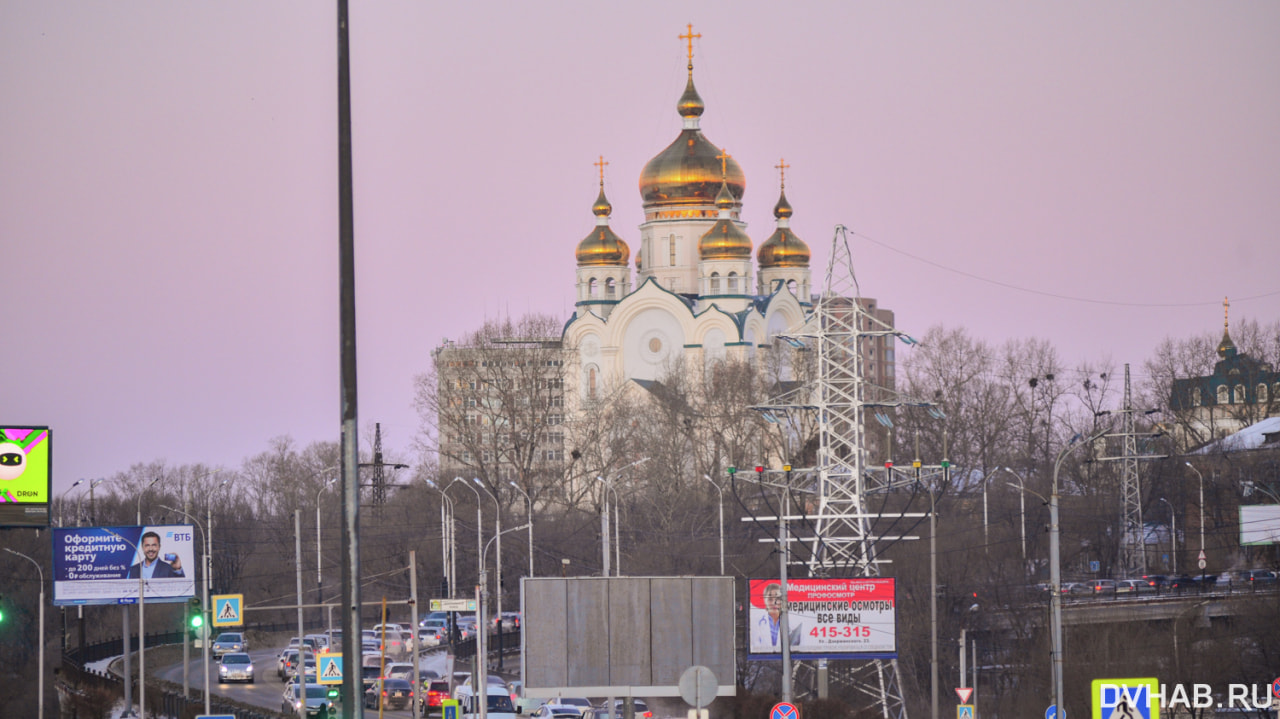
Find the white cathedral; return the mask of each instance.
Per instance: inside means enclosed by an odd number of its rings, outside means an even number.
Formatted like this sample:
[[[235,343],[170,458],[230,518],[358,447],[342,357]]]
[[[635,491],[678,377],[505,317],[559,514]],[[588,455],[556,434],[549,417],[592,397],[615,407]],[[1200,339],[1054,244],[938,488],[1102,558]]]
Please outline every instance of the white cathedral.
[[[694,86],[691,58],[687,86],[676,107],[684,123],[678,138],[646,164],[639,181],[645,219],[636,256],[635,287],[630,269],[631,249],[608,225],[612,207],[602,188],[594,205],[597,226],[577,245],[576,312],[564,330],[564,346],[576,348],[581,371],[578,381],[584,399],[593,396],[600,387],[627,380],[656,380],[680,358],[703,363],[726,357],[750,358],[757,348],[767,348],[775,335],[799,329],[811,307],[810,250],[788,227],[792,210],[785,196],[785,182],[774,212],[778,227],[756,252],[740,218],[745,182],[741,167],[706,138],[699,125],[705,107]]]

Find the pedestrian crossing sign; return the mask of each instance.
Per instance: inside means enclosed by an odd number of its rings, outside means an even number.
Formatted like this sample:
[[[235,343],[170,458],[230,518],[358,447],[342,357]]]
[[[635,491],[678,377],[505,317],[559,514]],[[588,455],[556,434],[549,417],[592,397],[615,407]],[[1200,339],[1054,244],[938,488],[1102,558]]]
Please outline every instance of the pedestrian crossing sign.
[[[1092,719],[1160,719],[1160,687],[1158,678],[1129,678],[1127,679],[1101,679],[1092,681]]]
[[[322,684],[342,684],[343,680],[343,667],[342,654],[323,654],[319,656],[318,675],[318,682]]]
[[[214,627],[235,626],[243,626],[243,594],[231,594],[229,595],[216,595],[212,598],[213,602],[213,622]]]
[[[975,719],[974,705],[965,704],[957,705],[957,719]]]
[[[446,699],[441,702],[442,719],[460,719],[459,701],[452,699]]]

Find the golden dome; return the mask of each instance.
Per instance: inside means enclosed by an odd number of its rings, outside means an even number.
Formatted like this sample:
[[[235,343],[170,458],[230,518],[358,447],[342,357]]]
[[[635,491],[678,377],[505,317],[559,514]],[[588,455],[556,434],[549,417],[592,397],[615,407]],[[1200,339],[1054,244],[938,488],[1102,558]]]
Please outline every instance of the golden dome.
[[[717,204],[720,208],[720,219],[699,239],[699,251],[701,260],[732,259],[749,259],[752,252],[752,243],[748,236],[728,214],[728,209],[733,205],[733,198],[727,182],[722,182],[721,190],[717,197]]]
[[[736,202],[741,202],[745,189],[745,176],[739,164],[731,158],[727,160],[724,175],[721,170],[720,150],[703,135],[697,124],[704,107],[690,77],[687,87],[678,104],[678,110],[685,121],[685,127],[675,141],[647,163],[639,179],[639,189],[645,206],[659,206],[712,204],[723,178],[727,180],[728,186]]]
[[[789,219],[793,213],[783,191],[774,209],[774,214],[778,221],[778,226],[774,233],[761,245],[757,254],[757,260],[761,269],[787,267],[809,267],[811,254],[808,246],[793,233],[789,227]]]
[[[630,258],[629,246],[608,225],[608,217],[611,212],[611,206],[602,188],[592,209],[597,218],[597,226],[579,244],[575,252],[578,266],[612,266],[627,265]]]

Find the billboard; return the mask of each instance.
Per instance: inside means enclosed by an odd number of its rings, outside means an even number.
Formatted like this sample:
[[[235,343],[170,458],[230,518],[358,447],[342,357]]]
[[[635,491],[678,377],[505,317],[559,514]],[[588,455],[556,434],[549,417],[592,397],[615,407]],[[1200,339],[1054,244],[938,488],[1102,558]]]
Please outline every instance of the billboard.
[[[716,696],[734,696],[736,679],[734,606],[735,589],[732,577],[621,577],[525,578],[521,580],[522,681],[526,698],[550,698],[558,696],[680,696],[680,677],[690,666],[705,666],[716,676]]]
[[[46,426],[0,426],[0,527],[48,527],[50,522],[51,466],[51,430]]]
[[[1280,543],[1280,505],[1241,505],[1239,509],[1240,533],[1240,544],[1243,546],[1273,544]]]
[[[891,578],[821,578],[789,579],[786,584],[790,651],[793,656],[839,658],[896,658],[896,617],[895,580]],[[748,645],[750,657],[760,659],[781,657],[781,637],[780,623],[782,587],[779,579],[749,579]]]
[[[143,581],[146,602],[178,602],[194,596],[196,567],[192,526],[188,525],[157,526],[56,528],[52,529],[53,601],[54,606],[137,603],[140,574]]]

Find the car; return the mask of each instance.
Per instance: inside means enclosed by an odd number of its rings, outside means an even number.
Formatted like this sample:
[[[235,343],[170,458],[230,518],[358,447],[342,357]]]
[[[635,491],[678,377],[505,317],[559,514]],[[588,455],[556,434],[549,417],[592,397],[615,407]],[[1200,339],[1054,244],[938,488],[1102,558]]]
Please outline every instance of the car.
[[[292,684],[286,687],[282,700],[281,713],[290,716],[296,716],[305,701],[306,715],[310,717],[321,717],[332,716],[337,712],[330,697],[328,688],[323,685],[310,683],[305,685],[305,696],[299,691],[303,688],[296,684]]]
[[[635,719],[653,719],[653,713],[642,699],[632,699]],[[613,710],[615,717],[622,717],[625,706],[625,699],[615,699],[613,706]],[[607,701],[595,707],[598,709],[608,710],[608,706]]]
[[[547,703],[537,708],[530,716],[540,719],[582,719],[582,714],[579,707],[555,703]]]
[[[1244,570],[1239,573],[1239,578],[1242,583],[1248,584],[1254,586],[1268,585],[1277,583],[1277,574],[1269,570],[1261,569],[1256,569],[1252,570]]]
[[[226,683],[234,681],[242,681],[251,684],[255,682],[255,670],[250,655],[243,652],[227,652],[222,655],[218,665],[218,671],[219,683]]]
[[[419,628],[426,628],[430,626],[440,626],[448,621],[448,612],[440,611],[435,611],[429,613],[419,621]],[[433,622],[439,622],[443,624],[436,624]]]
[[[486,692],[486,714],[489,719],[515,719],[520,713],[517,707],[513,705],[507,690],[505,686],[488,685]],[[480,714],[479,698],[468,691],[465,696],[461,697],[461,709],[464,717],[478,718]]]
[[[247,641],[242,633],[234,632],[222,632],[214,641],[211,646],[211,651],[215,657],[220,657],[223,653],[230,652],[247,652],[249,648]]]
[[[520,616],[519,612],[503,612],[500,618],[496,616],[490,620],[492,625],[491,632],[496,631],[499,626],[499,618],[501,621],[501,629],[504,633],[509,632],[518,631],[520,626]]]
[[[1152,579],[1127,579],[1125,580],[1117,580],[1114,592],[1118,595],[1132,595],[1148,593],[1154,593],[1156,590],[1156,586]]]
[[[1094,595],[1110,595],[1114,596],[1116,593],[1117,584],[1115,580],[1107,579],[1096,579],[1088,583]]]
[[[1071,596],[1079,596],[1090,595],[1093,593],[1091,584],[1075,582],[1064,582],[1060,584],[1060,593]]]
[[[362,684],[366,689],[380,678],[380,673],[381,671],[379,666],[363,666],[361,669]]]
[[[442,701],[449,698],[449,681],[437,678],[424,682],[424,692],[425,702],[422,708],[422,715],[425,716],[432,713],[442,713]]]
[[[297,661],[297,655],[298,653],[296,649],[285,649],[277,656],[278,666],[278,676],[283,682],[290,676],[292,669],[292,664]]]
[[[425,628],[418,631],[418,642],[419,646],[424,647],[438,646],[443,642],[446,632],[443,628]]]
[[[409,663],[395,662],[387,663],[383,671],[383,676],[391,678],[406,679],[412,679],[413,673],[414,665]]]
[[[414,693],[412,685],[408,680],[387,677],[375,679],[365,690],[364,699],[364,706],[368,708],[379,708],[404,709],[413,702]]]
[[[583,697],[562,697],[557,700],[558,705],[571,706],[577,708],[580,714],[585,717],[592,711],[593,706],[589,700]]]
[[[321,654],[327,653],[331,651],[329,641],[329,636],[326,634],[309,634],[304,637],[305,640],[309,640],[315,651]]]

